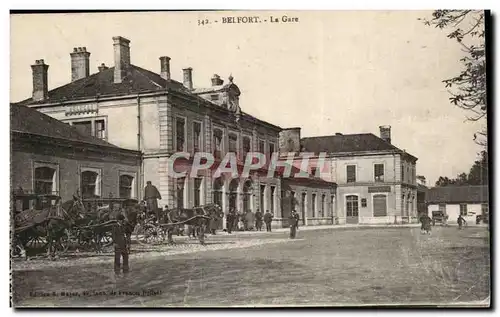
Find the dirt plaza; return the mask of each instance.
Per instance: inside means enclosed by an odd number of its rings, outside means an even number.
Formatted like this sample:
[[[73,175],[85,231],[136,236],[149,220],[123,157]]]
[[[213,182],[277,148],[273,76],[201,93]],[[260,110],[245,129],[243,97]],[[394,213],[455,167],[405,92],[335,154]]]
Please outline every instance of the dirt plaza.
[[[219,306],[340,305],[448,304],[470,302],[487,306],[490,292],[490,264],[489,233],[486,227],[470,227],[460,231],[455,227],[434,227],[431,235],[421,235],[419,228],[353,228],[313,230],[300,230],[296,240],[290,240],[285,232],[228,235],[224,233],[208,237],[206,246],[201,246],[194,241],[179,238],[176,246],[153,246],[140,251],[138,246],[131,256],[131,271],[127,277],[114,277],[111,254],[70,256],[53,262],[37,259],[27,262],[13,261],[13,298],[15,306]]]

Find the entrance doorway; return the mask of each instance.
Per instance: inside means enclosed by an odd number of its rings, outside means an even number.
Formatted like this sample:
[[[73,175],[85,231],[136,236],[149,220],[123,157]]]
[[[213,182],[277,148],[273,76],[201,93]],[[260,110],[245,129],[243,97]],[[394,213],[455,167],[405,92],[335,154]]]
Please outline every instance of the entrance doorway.
[[[349,224],[355,224],[359,223],[359,205],[358,196],[356,195],[349,195],[347,196],[346,197],[346,223]]]

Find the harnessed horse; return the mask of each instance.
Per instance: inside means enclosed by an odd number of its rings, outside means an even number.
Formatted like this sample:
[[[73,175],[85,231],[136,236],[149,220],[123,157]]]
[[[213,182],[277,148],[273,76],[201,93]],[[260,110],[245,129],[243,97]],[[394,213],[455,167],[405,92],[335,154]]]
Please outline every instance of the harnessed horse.
[[[160,223],[165,224],[170,224],[170,226],[165,226],[165,231],[166,229],[169,245],[174,243],[172,236],[175,229],[181,225],[189,225],[194,227],[197,232],[200,243],[204,245],[205,231],[210,219],[215,219],[222,218],[223,214],[220,206],[216,204],[209,204],[189,209],[179,208],[170,210],[163,215]]]
[[[27,243],[33,238],[42,237],[46,239],[47,243],[47,256],[54,258],[56,251],[55,247],[57,243],[61,244],[62,239],[69,236],[69,231],[74,224],[81,218],[85,208],[80,198],[74,195],[72,200],[67,201],[55,207],[50,207],[45,218],[38,222],[34,222],[24,228],[20,228],[15,237],[19,244],[18,245],[21,249],[21,253],[26,258],[26,252],[25,248]]]

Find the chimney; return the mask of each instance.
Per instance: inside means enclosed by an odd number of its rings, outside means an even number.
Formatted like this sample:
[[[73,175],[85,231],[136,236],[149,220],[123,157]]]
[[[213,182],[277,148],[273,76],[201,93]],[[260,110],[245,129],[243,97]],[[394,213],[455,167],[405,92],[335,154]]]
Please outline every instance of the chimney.
[[[193,88],[192,73],[192,68],[190,67],[188,68],[183,69],[183,82],[184,86],[190,90],[194,89]]]
[[[220,77],[220,76],[216,74],[215,73],[211,79],[212,85],[213,86],[218,86],[223,85],[223,81],[224,82]]]
[[[391,126],[385,125],[387,126],[379,126],[380,132],[380,138],[389,143],[391,143]]]
[[[162,56],[158,59],[160,59],[161,77],[165,79],[166,80],[170,80],[170,57],[166,56]]]
[[[121,83],[123,80],[127,73],[127,69],[130,64],[130,49],[129,45],[130,41],[127,39],[120,36],[113,37],[114,45],[114,60],[115,64],[114,73],[114,83]]]
[[[33,84],[33,88],[32,99],[35,101],[45,101],[48,97],[48,71],[49,65],[45,64],[43,59],[39,60],[36,60],[34,65],[31,65],[32,70]]]
[[[337,136],[342,136],[343,134],[342,133],[338,133],[338,132],[334,134]]]
[[[72,82],[89,76],[90,72],[90,67],[89,60],[90,52],[87,52],[85,47],[77,47],[79,48],[74,48],[72,53],[70,53],[71,59],[71,80]]]
[[[102,64],[98,67],[98,71],[101,72],[108,69],[110,68],[108,67],[103,63],[100,63]]]

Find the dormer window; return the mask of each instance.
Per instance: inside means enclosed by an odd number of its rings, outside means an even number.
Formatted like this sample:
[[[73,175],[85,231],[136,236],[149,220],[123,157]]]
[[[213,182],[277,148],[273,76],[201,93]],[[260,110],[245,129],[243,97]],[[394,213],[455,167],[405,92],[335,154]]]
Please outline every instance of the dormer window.
[[[219,101],[219,95],[217,94],[213,94],[211,95],[210,96],[210,100],[213,101]]]

